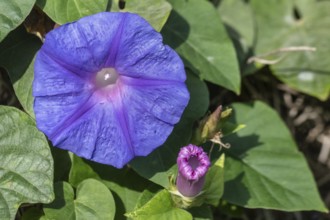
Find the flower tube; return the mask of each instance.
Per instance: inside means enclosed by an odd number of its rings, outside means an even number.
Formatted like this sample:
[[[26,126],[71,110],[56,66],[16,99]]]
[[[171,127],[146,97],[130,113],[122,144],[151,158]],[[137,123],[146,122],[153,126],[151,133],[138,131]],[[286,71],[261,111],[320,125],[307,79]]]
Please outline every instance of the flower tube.
[[[207,155],[202,148],[191,144],[187,146],[182,148],[181,149],[177,158],[178,170],[178,175],[176,181],[176,185],[179,192],[184,196],[189,197],[193,197],[198,195],[201,191],[203,187],[205,180],[205,176],[208,170],[210,165],[210,161]]]

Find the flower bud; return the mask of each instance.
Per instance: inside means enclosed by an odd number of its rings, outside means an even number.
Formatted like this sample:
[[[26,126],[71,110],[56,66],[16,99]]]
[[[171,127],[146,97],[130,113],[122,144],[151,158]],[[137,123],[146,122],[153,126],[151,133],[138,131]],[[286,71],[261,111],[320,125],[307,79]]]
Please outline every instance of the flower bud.
[[[198,195],[201,191],[203,187],[205,180],[205,176],[207,172],[210,165],[210,161],[207,155],[202,148],[191,144],[187,146],[182,148],[181,149],[177,158],[178,170],[178,175],[176,181],[176,185],[179,192],[184,196],[189,197],[193,197]]]

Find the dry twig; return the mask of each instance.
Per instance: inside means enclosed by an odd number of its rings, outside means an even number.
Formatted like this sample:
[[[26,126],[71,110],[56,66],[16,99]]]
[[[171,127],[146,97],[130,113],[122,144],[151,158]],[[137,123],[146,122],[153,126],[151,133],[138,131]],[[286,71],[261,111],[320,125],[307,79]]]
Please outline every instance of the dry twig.
[[[281,48],[256,56],[250,57],[247,61],[248,64],[250,64],[254,62],[262,64],[271,65],[275,64],[279,62],[284,58],[282,57],[274,60],[266,59],[266,57],[282,53],[293,52],[308,51],[312,51],[312,52],[316,51],[316,49],[315,47],[303,46],[294,46],[290,47]]]

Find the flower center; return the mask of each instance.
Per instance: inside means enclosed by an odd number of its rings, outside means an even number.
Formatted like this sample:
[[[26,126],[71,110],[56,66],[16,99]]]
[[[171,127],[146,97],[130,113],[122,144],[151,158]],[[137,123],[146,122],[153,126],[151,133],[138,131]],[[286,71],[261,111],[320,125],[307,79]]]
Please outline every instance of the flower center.
[[[104,68],[97,72],[95,80],[96,86],[99,88],[105,87],[109,85],[115,84],[119,76],[117,72],[114,68]]]
[[[197,170],[196,169],[200,164],[198,158],[199,157],[193,156],[188,159],[188,163],[193,170]]]

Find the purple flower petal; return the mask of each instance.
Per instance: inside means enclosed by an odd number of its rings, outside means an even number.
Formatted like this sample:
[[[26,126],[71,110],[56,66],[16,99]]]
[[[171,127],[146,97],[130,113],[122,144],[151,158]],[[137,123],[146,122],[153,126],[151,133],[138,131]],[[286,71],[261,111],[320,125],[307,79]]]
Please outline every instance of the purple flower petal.
[[[186,146],[181,149],[177,158],[177,162],[179,171],[176,182],[177,187],[180,193],[185,196],[192,197],[197,195],[201,191],[204,184],[206,174],[208,170],[210,165],[210,161],[207,155],[203,150],[203,149],[194,145],[190,144],[191,145]]]
[[[129,109],[132,102],[138,106],[141,106],[145,109],[143,110],[148,112],[160,120],[172,124],[176,124],[179,120],[182,114],[182,109],[184,109],[187,104],[189,98],[189,94],[186,89],[185,85],[180,82],[177,83],[175,82],[170,83],[166,81],[144,80],[138,79],[140,80],[135,79],[131,80],[130,78],[122,77],[122,81],[128,87],[125,91],[125,99],[128,103],[126,104]]]
[[[203,150],[203,149],[194,145],[191,144],[187,146],[182,148],[181,147],[177,160],[177,162],[179,169],[180,174],[184,176],[186,179],[194,181],[197,180],[205,175],[210,165],[210,161],[207,155]]]
[[[35,74],[34,80],[33,91],[33,96],[48,96],[64,94],[73,93],[79,93],[87,90],[92,89],[92,85],[89,85],[85,80],[81,79],[79,75],[74,74],[52,59],[43,51],[40,51],[37,55],[35,63],[35,71],[39,74]]]
[[[116,167],[123,167],[134,155],[133,149],[131,146],[129,137],[123,129],[121,117],[123,117],[117,113],[119,112],[111,103],[97,104],[80,116],[78,121],[75,122],[54,138],[55,145],[63,149],[69,150],[84,158],[96,161],[101,163],[110,164]]]
[[[169,85],[157,85],[141,86],[128,84],[125,80],[127,86],[123,89],[122,98],[126,116],[128,131],[131,135],[132,143],[134,147],[136,155],[143,156],[147,155],[154,149],[164,143],[173,128],[173,124],[177,123],[181,115],[183,110],[187,104],[188,96],[185,86],[181,84],[177,86]],[[158,137],[156,138],[150,138],[152,137]]]
[[[161,35],[157,32],[143,19],[137,15],[128,13],[99,13],[59,27],[47,34],[45,42],[37,56],[35,64],[35,77],[33,87],[33,94],[35,98],[34,108],[38,128],[45,133],[55,146],[72,151],[79,156],[120,168],[137,155],[146,155],[165,142],[173,127],[179,120],[189,100],[189,94],[184,83],[185,75],[183,64],[179,57],[172,49],[163,45]]]
[[[72,93],[64,93],[59,95],[47,96],[36,96],[34,103],[34,109],[38,128],[46,134],[51,141],[55,133],[63,132],[65,122],[66,123],[72,123],[73,119],[73,116],[77,115],[78,110],[88,101],[91,96],[87,90],[82,92]]]
[[[45,45],[42,50],[44,52],[56,61],[66,67],[74,73],[81,75],[82,77],[86,77],[98,70],[102,67],[108,58],[109,54],[112,50],[114,39],[118,30],[122,26],[121,22],[124,14],[116,13],[100,13],[92,16],[85,17],[75,22],[61,26],[53,31],[49,32],[46,37]]]
[[[161,35],[152,28],[145,20],[134,14],[130,14],[125,20],[124,26],[121,37],[123,38],[120,45],[120,50],[118,50],[117,59],[115,63],[118,70],[122,75],[128,76],[136,78],[176,81],[182,82],[186,80],[186,75],[182,73],[183,64],[180,58],[174,50],[163,44]],[[171,63],[171,65],[167,64]]]

